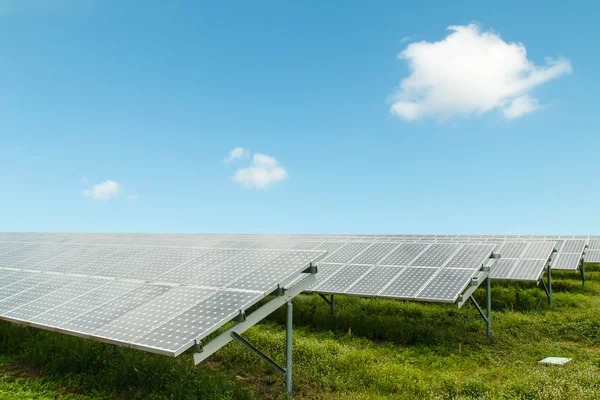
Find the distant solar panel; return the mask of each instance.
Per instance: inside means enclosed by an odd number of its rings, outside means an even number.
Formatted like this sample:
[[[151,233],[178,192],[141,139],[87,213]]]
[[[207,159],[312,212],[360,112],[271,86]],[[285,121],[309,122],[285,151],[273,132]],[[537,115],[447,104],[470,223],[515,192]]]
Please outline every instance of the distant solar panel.
[[[556,256],[552,263],[552,268],[555,270],[577,270],[578,268],[585,249],[585,240],[574,239],[572,240],[564,240],[560,248],[559,248]]]
[[[555,242],[537,242],[511,241],[504,242],[498,247],[497,251],[501,258],[491,267],[490,276],[493,279],[515,280],[532,281],[537,282],[540,278],[554,251]]]
[[[421,301],[455,302],[474,276],[481,268],[485,260],[491,257],[495,244],[445,243],[376,243],[365,246],[362,242],[348,244],[320,265],[320,272],[317,277],[317,281],[311,291],[323,294],[341,294],[390,298]],[[350,249],[340,257],[334,256],[342,253],[344,249]]]
[[[590,239],[588,243],[588,247],[585,252],[585,263],[600,263],[600,239],[595,237]]]

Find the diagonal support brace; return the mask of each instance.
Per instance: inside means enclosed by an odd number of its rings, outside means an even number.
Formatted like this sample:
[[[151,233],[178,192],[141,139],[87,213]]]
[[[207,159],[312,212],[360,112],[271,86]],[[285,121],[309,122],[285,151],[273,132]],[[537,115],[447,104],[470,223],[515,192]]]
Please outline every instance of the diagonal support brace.
[[[489,277],[486,280],[486,314],[484,312],[479,304],[473,296],[470,296],[470,299],[474,305],[480,315],[486,324],[486,336],[489,338],[491,335],[491,281]]]
[[[486,336],[490,337],[492,332],[491,331],[491,280],[490,275],[491,267],[499,256],[492,254],[492,257],[481,267],[480,274],[472,278],[471,282],[466,291],[459,296],[458,303],[459,308],[463,306],[468,300],[472,301],[475,307],[486,324]],[[484,280],[486,284],[486,313],[484,313],[481,307],[472,295]]]
[[[329,299],[324,295],[320,293],[317,294],[330,306],[330,315],[332,316],[334,315],[335,307],[335,299],[333,294],[331,294]]]
[[[196,365],[205,360],[226,344],[235,339],[232,334],[233,333],[240,335],[251,327],[259,322],[267,316],[289,301],[294,297],[307,289],[315,282],[316,278],[315,274],[310,274],[293,286],[285,291],[281,296],[276,297],[258,309],[246,316],[245,321],[238,323],[224,332],[202,347],[202,351],[194,353],[194,362]]]
[[[553,303],[552,279],[551,269],[551,266],[552,265],[548,264],[547,269],[548,283],[544,282],[543,276],[539,278],[541,282],[544,290],[548,298],[549,306],[550,307],[552,307]]]
[[[238,334],[234,332],[231,333],[232,338],[241,344],[264,361],[273,368],[277,372],[284,376],[286,375],[286,370],[282,367],[272,360],[253,345]]]

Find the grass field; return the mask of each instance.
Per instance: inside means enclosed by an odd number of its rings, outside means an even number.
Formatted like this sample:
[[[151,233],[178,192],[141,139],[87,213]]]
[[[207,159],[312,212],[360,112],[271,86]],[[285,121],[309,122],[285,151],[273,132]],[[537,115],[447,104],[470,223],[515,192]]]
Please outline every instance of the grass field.
[[[329,307],[317,296],[300,296],[294,300],[294,390],[298,398],[327,399],[600,399],[600,266],[587,268],[587,283],[583,289],[577,273],[553,273],[554,307],[549,309],[544,291],[535,285],[493,282],[492,287],[493,313],[493,338],[485,338],[485,326],[474,308],[466,306],[458,310],[455,306],[336,296],[336,317],[329,317]],[[232,342],[199,367],[194,367],[189,354],[173,359],[4,323],[0,324],[0,399],[244,399],[283,398],[283,378],[239,345]],[[284,325],[285,311],[283,307],[263,323],[249,330],[244,336],[283,365],[285,332]],[[561,367],[539,365],[537,361],[547,356],[571,357],[574,361]],[[484,294],[482,290],[476,294],[481,301]]]

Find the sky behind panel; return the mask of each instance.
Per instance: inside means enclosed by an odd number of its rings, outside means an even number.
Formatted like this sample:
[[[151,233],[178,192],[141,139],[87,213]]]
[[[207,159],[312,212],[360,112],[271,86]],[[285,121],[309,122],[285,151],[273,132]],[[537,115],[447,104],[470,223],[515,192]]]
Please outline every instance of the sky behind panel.
[[[0,231],[226,232],[275,233],[463,233],[600,234],[599,187],[595,182],[600,170],[597,100],[600,57],[594,51],[600,37],[600,27],[595,21],[600,5],[590,1],[576,5],[541,2],[385,2],[191,2],[88,0],[0,0]]]

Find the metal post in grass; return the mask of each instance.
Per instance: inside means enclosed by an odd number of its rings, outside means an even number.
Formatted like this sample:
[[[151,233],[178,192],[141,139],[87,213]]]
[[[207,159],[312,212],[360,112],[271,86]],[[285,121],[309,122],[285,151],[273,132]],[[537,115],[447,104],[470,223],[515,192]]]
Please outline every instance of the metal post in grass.
[[[292,335],[293,313],[293,306],[291,300],[286,303],[287,314],[286,327],[286,363],[285,384],[286,396],[288,400],[293,397],[292,386]]]
[[[334,296],[333,293],[330,297],[330,315],[333,316],[335,311],[335,303]]]
[[[329,300],[324,294],[318,293],[319,297],[321,298],[329,305],[330,309],[330,315],[333,316],[334,316],[335,303],[334,296],[332,293],[329,298]]]
[[[552,291],[552,281],[551,266],[552,265],[548,264],[547,270],[548,276],[548,295],[549,307],[552,307],[552,296],[553,298]]]
[[[585,254],[582,254],[580,272],[581,270],[581,274],[582,286],[585,286],[585,271],[584,267],[585,263],[584,258],[585,260]]]
[[[487,322],[486,336],[489,338],[491,335],[491,280],[489,276],[488,276],[486,280],[486,299],[487,317],[486,324]]]

